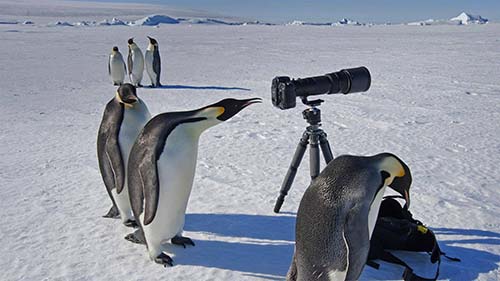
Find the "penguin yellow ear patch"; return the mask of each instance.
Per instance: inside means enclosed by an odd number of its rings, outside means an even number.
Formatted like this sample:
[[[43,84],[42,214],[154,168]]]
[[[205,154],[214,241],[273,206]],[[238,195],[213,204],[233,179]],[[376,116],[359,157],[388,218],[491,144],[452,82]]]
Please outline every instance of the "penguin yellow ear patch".
[[[223,114],[225,111],[224,107],[208,107],[202,111],[204,116],[205,114],[211,117],[217,117]]]
[[[119,102],[122,103],[123,103],[123,102],[117,90],[116,95],[116,97]]]
[[[218,107],[218,109],[217,116],[218,116],[222,115],[225,111],[225,108],[223,107]]]

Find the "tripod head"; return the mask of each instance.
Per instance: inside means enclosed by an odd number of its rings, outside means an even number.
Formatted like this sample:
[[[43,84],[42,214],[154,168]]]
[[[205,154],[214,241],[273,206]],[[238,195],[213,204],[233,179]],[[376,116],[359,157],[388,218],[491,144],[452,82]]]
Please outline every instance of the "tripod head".
[[[302,113],[304,119],[312,126],[321,126],[321,112],[319,108],[316,108],[320,105],[325,101],[320,99],[310,101],[306,99],[308,98],[306,97],[302,97],[302,102],[306,105],[310,106],[309,108],[305,109]]]

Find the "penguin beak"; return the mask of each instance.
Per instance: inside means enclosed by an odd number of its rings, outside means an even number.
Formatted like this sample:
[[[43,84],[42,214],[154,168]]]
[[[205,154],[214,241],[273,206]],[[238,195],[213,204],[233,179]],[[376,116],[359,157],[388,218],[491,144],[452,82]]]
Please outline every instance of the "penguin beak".
[[[129,97],[125,100],[123,100],[123,103],[127,105],[133,106],[134,104],[138,102],[138,99],[136,97],[132,96],[130,97]]]
[[[410,199],[409,190],[412,182],[412,178],[411,173],[407,165],[402,162],[401,161],[404,170],[404,174],[400,177],[395,177],[392,182],[389,186],[390,187],[399,193],[403,196],[406,202],[406,207],[409,208],[410,206]]]
[[[263,102],[261,98],[252,98],[250,99],[244,100],[244,104],[243,104],[241,109],[242,109],[252,104],[259,103]]]
[[[219,102],[215,104],[210,106],[210,107],[214,106],[215,107],[221,107],[224,109],[222,113],[218,116],[216,118],[221,121],[225,121],[229,119],[246,107],[252,104],[259,103],[261,103],[262,99],[260,98],[253,98],[249,99],[242,100],[230,99],[226,99]]]

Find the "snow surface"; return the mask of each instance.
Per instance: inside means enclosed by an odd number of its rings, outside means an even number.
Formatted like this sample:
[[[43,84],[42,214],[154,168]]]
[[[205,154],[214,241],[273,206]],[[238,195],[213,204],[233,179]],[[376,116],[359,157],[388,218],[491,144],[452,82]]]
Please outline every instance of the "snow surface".
[[[500,280],[500,170],[498,166],[500,159],[500,45],[498,24],[463,26],[433,26],[423,29],[406,26],[374,26],[337,28],[316,26],[280,26],[164,25],[159,28],[123,26],[72,28],[23,25],[0,25],[1,53],[0,85],[2,101],[0,105],[0,222],[1,280],[283,280],[293,253],[295,212],[309,180],[308,162],[305,158],[279,216],[272,212],[280,186],[305,125],[301,112],[305,107],[299,103],[296,108],[284,111],[271,106],[270,85],[274,76],[306,77],[363,65],[370,69],[373,81],[368,93],[322,96],[327,101],[321,106],[323,123],[335,155],[346,154],[371,155],[385,151],[397,154],[408,164],[413,174],[412,209],[414,216],[433,228],[445,253],[463,259],[460,263],[442,260],[440,280]],[[168,245],[166,249],[174,257],[175,267],[165,268],[150,261],[144,246],[129,243],[122,238],[131,231],[116,220],[101,218],[111,205],[99,173],[96,156],[96,135],[104,107],[115,91],[107,74],[107,56],[114,45],[125,51],[127,38],[134,37],[144,52],[148,34],[159,41],[162,60],[162,89],[142,88],[137,92],[147,104],[152,114],[198,108],[228,97],[240,98],[261,97],[265,102],[247,108],[227,122],[210,129],[201,137],[196,177],[186,219],[185,235],[194,239],[196,246],[185,249]],[[361,280],[399,280],[403,268],[383,263],[380,271],[365,267]],[[433,270],[425,254],[402,255],[410,260],[418,274],[432,276]],[[80,9],[77,16],[29,18],[39,22],[90,21],[95,19],[82,17]],[[21,22],[27,18],[17,14],[14,19]],[[120,9],[114,16],[127,15]],[[11,20],[12,13],[2,18]]]

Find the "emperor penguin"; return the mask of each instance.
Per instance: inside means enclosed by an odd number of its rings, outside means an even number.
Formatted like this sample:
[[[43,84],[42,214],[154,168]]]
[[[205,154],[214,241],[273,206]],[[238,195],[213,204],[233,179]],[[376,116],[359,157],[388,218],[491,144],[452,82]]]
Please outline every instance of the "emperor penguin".
[[[146,70],[151,81],[152,87],[161,87],[160,81],[161,65],[158,42],[153,38],[148,36],[149,44],[145,53],[145,64]]]
[[[131,150],[128,166],[128,173],[129,193],[133,212],[140,228],[134,233],[130,234],[125,238],[133,242],[146,244],[150,258],[154,261],[165,266],[174,264],[172,259],[162,251],[161,244],[170,240],[172,244],[183,245],[194,245],[193,241],[189,238],[182,236],[185,218],[185,212],[192,187],[196,164],[199,138],[202,132],[210,127],[221,123],[231,118],[244,108],[254,103],[261,102],[260,97],[242,100],[232,99],[225,99],[213,104],[193,111],[166,113],[158,115],[149,121],[141,132]]]
[[[118,86],[123,84],[126,71],[126,67],[121,53],[119,52],[118,47],[114,46],[110,55],[109,54],[108,65],[108,71],[114,85]]]
[[[99,166],[104,183],[113,205],[109,211],[104,217],[115,218],[121,217],[122,222],[127,226],[134,226],[136,225],[129,199],[127,180],[126,166],[128,162],[130,151],[135,140],[143,127],[151,117],[148,109],[146,105],[137,95],[135,87],[129,83],[125,83],[119,87],[113,99],[106,105],[101,123],[99,128],[97,140],[97,151]]]
[[[395,155],[388,153],[383,153],[368,157],[344,155],[332,160],[318,176],[312,182],[305,192],[299,206],[296,223],[296,239],[294,256],[286,280],[300,281],[319,280],[358,280],[367,259],[371,238],[384,192],[387,185],[404,196],[409,207],[409,190],[412,179],[408,166]]]
[[[134,42],[132,37],[128,41],[128,48],[129,48],[127,64],[130,81],[134,86],[138,87],[142,87],[141,83],[143,75],[144,69],[144,57],[142,52],[135,42]]]

